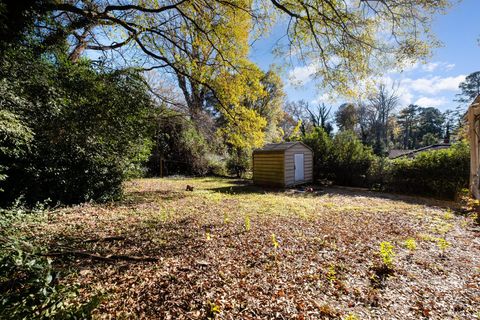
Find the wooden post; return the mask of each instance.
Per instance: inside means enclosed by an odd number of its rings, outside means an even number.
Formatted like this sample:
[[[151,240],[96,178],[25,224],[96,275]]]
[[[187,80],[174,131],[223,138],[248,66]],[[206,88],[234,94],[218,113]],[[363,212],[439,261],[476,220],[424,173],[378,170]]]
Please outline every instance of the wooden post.
[[[160,159],[160,177],[163,178],[163,163],[164,161],[162,156]]]

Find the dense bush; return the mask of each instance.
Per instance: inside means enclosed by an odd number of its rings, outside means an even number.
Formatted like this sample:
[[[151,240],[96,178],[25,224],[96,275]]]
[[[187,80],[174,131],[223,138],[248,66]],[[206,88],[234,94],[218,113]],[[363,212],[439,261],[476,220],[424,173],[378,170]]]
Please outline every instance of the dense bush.
[[[379,157],[374,155],[371,148],[363,145],[354,132],[348,131],[340,131],[332,138],[320,128],[316,128],[302,137],[302,141],[312,148],[314,155],[314,179],[328,179],[338,185],[369,187],[375,189],[447,198],[453,198],[463,188],[468,187],[469,171],[469,149],[467,143],[458,143],[448,149],[420,153],[414,159],[406,159],[390,160],[384,157]]]
[[[338,184],[342,185],[359,186],[365,185],[368,172],[374,160],[374,157],[372,149],[363,145],[354,132],[350,131],[342,131],[335,135],[333,140],[332,161],[332,171],[334,175],[334,181]]]
[[[470,157],[468,144],[460,142],[447,149],[438,150],[421,153],[412,159],[399,159],[390,162],[386,170],[385,181],[385,189],[391,191],[395,191],[413,194],[420,194],[453,199],[461,189],[468,186],[469,174],[469,165]]]
[[[231,151],[229,156],[227,160],[227,169],[229,174],[234,176],[238,178],[244,177],[247,172],[251,169],[251,161],[252,163],[251,154],[251,150],[247,149],[237,149]]]
[[[49,56],[37,56],[28,51],[17,50],[13,52],[6,51],[0,63],[0,104],[2,111],[0,118],[2,123],[0,153],[1,173],[5,178],[0,183],[0,203],[6,204],[21,196],[30,204],[50,198],[53,202],[76,203],[91,200],[104,201],[120,196],[122,182],[128,175],[137,170],[139,165],[149,154],[149,127],[152,107],[147,88],[139,74],[128,70],[111,72],[94,67],[86,61],[73,65],[65,61],[61,54]],[[3,122],[8,122],[10,129],[3,127]]]
[[[153,136],[153,149],[147,164],[148,172],[149,176],[160,176],[160,162],[163,158],[163,175],[179,174],[194,175],[204,175],[209,173],[209,157],[211,154],[211,147],[204,137],[190,120],[184,115],[178,112],[166,109],[163,109],[158,119]]]
[[[314,174],[315,178],[327,178],[340,185],[355,186],[361,186],[366,184],[366,179],[368,171],[374,160],[374,156],[370,147],[365,147],[353,132],[349,131],[344,131],[337,133],[333,139],[321,128],[315,128],[312,132],[305,135],[302,141],[312,148],[314,155]]]
[[[27,243],[23,243],[18,240],[6,239],[0,239],[0,319],[89,319],[91,312],[98,304],[98,297],[86,303],[79,303],[75,300],[77,296],[77,287],[59,284],[59,272],[54,271],[51,260],[40,255],[41,251]]]
[[[208,161],[209,174],[213,175],[214,176],[225,177],[229,176],[229,171],[227,167],[227,155],[217,154],[210,154],[207,159]]]
[[[367,174],[367,180],[365,186],[375,190],[381,190],[384,188],[386,179],[387,179],[388,169],[390,166],[391,160],[386,157],[374,156],[374,159]]]
[[[0,166],[0,182],[7,179],[7,171],[13,167],[17,161],[23,157],[27,153],[29,145],[33,137],[31,130],[14,114],[6,110],[0,110],[0,141],[2,142],[0,146],[0,159],[2,159]],[[4,93],[2,90],[3,86],[0,85],[0,97]],[[0,188],[0,192],[2,192],[3,188]]]
[[[312,132],[308,133],[303,137],[302,141],[306,144],[312,149],[313,153],[313,163],[314,165],[313,170],[314,177],[317,179],[332,178],[333,173],[331,169],[333,145],[332,140],[328,134],[326,133],[324,129],[320,127],[316,127]]]

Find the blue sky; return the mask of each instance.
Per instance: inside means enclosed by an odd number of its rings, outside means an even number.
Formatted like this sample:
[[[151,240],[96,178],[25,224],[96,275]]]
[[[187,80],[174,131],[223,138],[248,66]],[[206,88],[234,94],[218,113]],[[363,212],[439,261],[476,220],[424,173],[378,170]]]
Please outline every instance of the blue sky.
[[[425,64],[418,63],[400,73],[385,73],[384,77],[387,83],[396,81],[398,87],[397,91],[400,97],[400,108],[412,103],[425,107],[437,107],[441,110],[453,109],[459,104],[453,101],[458,90],[458,84],[464,80],[465,76],[475,71],[480,71],[480,48],[478,40],[480,36],[480,26],[478,15],[480,8],[480,0],[464,0],[452,8],[444,15],[435,15],[432,27],[432,31],[443,44],[443,46],[434,50],[433,55]],[[325,101],[336,109],[345,100],[340,98],[335,101],[326,100],[324,92],[318,90],[315,85],[315,81],[308,77],[308,68],[297,67],[289,70],[285,70],[282,76],[284,80],[288,100],[298,100],[303,99],[311,103]],[[256,42],[251,50],[250,58],[265,70],[273,63],[280,65],[282,61],[273,57],[272,52],[275,42],[283,36],[286,31],[281,27],[276,27],[268,38]],[[301,87],[294,86],[288,81],[291,77],[304,80]]]

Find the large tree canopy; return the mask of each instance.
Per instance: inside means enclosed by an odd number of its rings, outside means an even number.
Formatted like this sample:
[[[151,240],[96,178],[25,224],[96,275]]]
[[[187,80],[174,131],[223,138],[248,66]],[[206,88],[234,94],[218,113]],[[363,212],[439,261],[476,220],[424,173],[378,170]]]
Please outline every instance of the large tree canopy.
[[[480,93],[480,71],[472,73],[466,77],[465,81],[461,82],[459,86],[461,93],[457,94],[457,101],[464,103],[471,103]]]
[[[50,20],[37,20],[37,26],[46,44],[66,38],[72,46],[70,56],[75,61],[84,49],[98,50],[105,54],[114,52],[128,63],[147,68],[165,68],[166,72],[174,72],[188,77],[209,87],[208,79],[199,74],[192,74],[184,69],[192,62],[217,69],[221,67],[230,72],[236,72],[241,65],[237,64],[247,48],[229,40],[241,33],[254,35],[279,21],[286,27],[287,41],[279,41],[279,52],[288,52],[302,62],[313,66],[315,74],[323,85],[331,86],[344,93],[351,93],[352,83],[365,79],[375,71],[376,66],[392,63],[398,65],[428,55],[430,47],[436,43],[429,33],[428,27],[433,14],[449,7],[449,0],[377,0],[373,1],[355,0],[286,0],[257,1],[247,0],[152,0],[118,1],[94,0],[73,1],[59,0],[36,0],[42,2],[40,14],[49,14]],[[198,47],[201,52],[192,52],[199,57],[191,61],[191,47]]]

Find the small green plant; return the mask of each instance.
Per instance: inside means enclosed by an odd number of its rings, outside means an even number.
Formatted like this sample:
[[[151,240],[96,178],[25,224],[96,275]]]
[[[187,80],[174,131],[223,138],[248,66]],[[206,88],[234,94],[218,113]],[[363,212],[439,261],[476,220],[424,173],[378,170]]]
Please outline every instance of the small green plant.
[[[337,273],[335,269],[335,267],[332,263],[332,265],[330,265],[327,271],[327,280],[331,283],[335,282],[337,278],[336,277]]]
[[[442,221],[437,223],[432,227],[432,229],[433,231],[439,234],[445,234],[450,231],[453,227],[453,224],[449,223],[446,223]]]
[[[245,216],[244,226],[246,231],[249,232],[251,229],[251,221],[249,216],[247,216],[249,215]]]
[[[230,219],[227,213],[224,214],[224,218],[223,220],[224,224],[229,224],[230,220]]]
[[[277,249],[279,246],[279,244],[277,240],[276,241],[276,236],[273,232],[272,234],[272,243],[274,248]]]
[[[394,247],[390,242],[386,241],[380,243],[380,255],[382,259],[383,264],[388,268],[391,269],[393,268],[393,261],[395,256]]]
[[[444,212],[443,218],[446,220],[452,220],[454,217],[452,210],[449,207],[445,213]]]
[[[220,306],[216,305],[215,303],[209,302],[209,307],[207,310],[207,318],[210,319],[215,319],[216,315],[221,312],[221,310]]]
[[[165,209],[161,210],[161,221],[165,223],[166,222],[168,221],[169,215],[167,211],[168,210],[163,210]]]
[[[462,205],[463,210],[471,214],[472,219],[478,223],[479,225],[480,223],[480,200],[471,197],[470,193],[468,189],[463,189],[460,196],[460,201]]]
[[[349,313],[349,314],[342,318],[342,320],[360,320],[360,318],[354,313]]]
[[[429,234],[420,234],[419,236],[422,241],[435,242],[436,242],[437,238]]]
[[[411,238],[409,238],[405,240],[404,244],[407,249],[411,251],[415,251],[417,247],[417,245],[415,239]]]
[[[65,285],[60,282],[61,273],[55,269],[52,260],[44,256],[45,248],[37,247],[21,239],[6,237],[0,240],[0,281],[2,285],[0,289],[0,319],[90,319],[92,311],[100,304],[102,296],[98,295],[93,296],[89,301],[82,303],[76,301],[79,291],[77,285]]]
[[[211,233],[207,231],[205,232],[206,240],[209,241],[212,239],[211,234]]]
[[[442,238],[438,238],[436,242],[437,246],[442,252],[442,255],[450,246],[450,244],[446,239]]]

